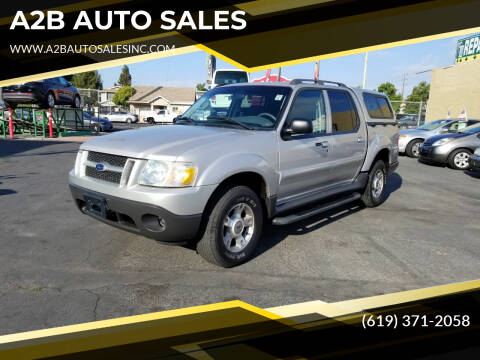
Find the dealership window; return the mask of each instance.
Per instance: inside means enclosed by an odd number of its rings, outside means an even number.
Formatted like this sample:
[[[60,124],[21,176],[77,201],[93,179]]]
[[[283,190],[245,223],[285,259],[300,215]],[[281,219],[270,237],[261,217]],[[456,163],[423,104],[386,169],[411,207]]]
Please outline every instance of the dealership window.
[[[320,134],[326,132],[326,119],[325,104],[322,90],[306,90],[299,93],[296,97],[290,111],[288,122],[295,120],[306,120],[312,122],[313,134]]]
[[[393,113],[390,107],[386,98],[385,97],[373,94],[364,93],[363,96],[366,108],[371,118],[389,118],[389,119],[393,118]]]
[[[341,132],[352,131],[356,129],[358,124],[358,118],[353,101],[351,97],[347,92],[343,91],[332,90],[328,90],[328,97],[330,104],[332,120],[332,132]]]

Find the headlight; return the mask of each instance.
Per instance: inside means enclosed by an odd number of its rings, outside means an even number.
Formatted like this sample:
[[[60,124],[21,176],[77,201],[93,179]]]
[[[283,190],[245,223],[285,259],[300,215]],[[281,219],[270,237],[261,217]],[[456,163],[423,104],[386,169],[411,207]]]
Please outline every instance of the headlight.
[[[438,140],[433,143],[432,146],[440,146],[445,144],[455,139],[453,138],[444,138],[439,140]]]
[[[173,162],[152,160],[148,160],[139,177],[139,184],[144,185],[160,187],[184,187],[193,186],[197,172],[197,168],[192,163],[180,162]]]
[[[480,147],[476,149],[474,153],[476,155],[480,156]]]

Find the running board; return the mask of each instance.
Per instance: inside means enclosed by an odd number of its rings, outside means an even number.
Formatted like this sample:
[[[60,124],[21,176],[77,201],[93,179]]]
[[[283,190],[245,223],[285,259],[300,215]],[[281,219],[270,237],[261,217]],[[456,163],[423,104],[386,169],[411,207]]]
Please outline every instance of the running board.
[[[339,198],[339,199],[307,210],[297,213],[279,217],[275,217],[271,222],[275,225],[287,225],[310,217],[343,205],[357,200],[361,198],[361,194],[355,192],[345,197]]]

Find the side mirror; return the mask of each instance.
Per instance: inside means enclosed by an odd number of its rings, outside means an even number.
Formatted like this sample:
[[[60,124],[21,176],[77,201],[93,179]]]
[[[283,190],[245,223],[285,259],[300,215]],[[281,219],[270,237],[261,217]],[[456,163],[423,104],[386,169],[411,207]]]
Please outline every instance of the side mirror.
[[[73,86],[72,82],[67,82],[67,86],[69,87]]]
[[[299,134],[308,134],[313,132],[313,127],[311,122],[306,120],[296,119],[291,122],[289,129],[287,129],[286,133],[290,135]]]

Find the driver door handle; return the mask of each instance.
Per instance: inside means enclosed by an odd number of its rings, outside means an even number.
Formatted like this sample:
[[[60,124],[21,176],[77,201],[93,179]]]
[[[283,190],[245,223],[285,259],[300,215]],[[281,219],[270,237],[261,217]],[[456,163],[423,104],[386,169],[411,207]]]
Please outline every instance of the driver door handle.
[[[361,137],[359,136],[357,139],[357,143],[362,143],[366,141]]]

